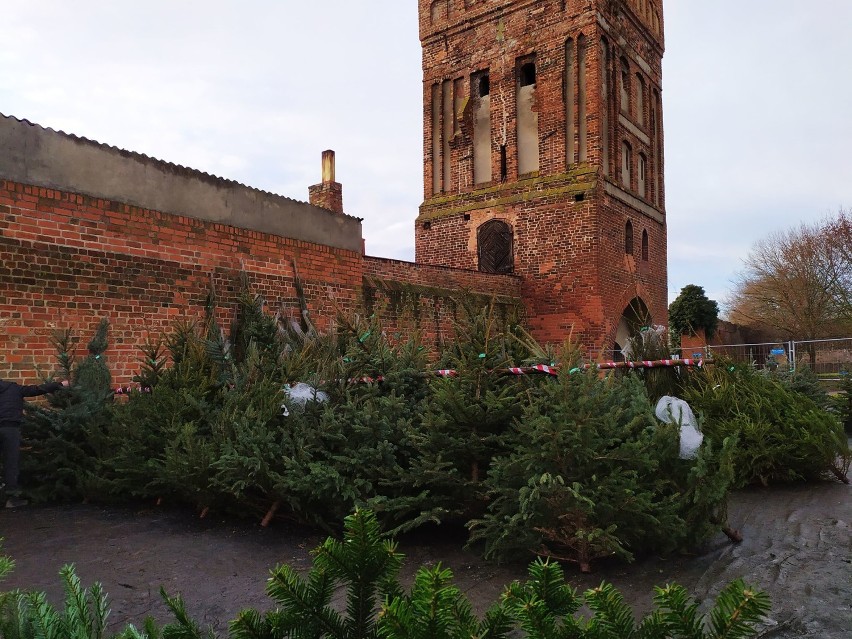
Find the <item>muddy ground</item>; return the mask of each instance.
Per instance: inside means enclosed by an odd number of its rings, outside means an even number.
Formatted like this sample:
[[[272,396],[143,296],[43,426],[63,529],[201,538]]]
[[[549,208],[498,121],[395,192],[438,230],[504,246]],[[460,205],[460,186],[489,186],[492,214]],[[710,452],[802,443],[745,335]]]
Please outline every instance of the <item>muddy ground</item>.
[[[186,512],[159,508],[105,509],[85,504],[0,510],[0,537],[4,537],[3,551],[16,561],[17,567],[2,589],[18,587],[47,591],[55,603],[61,600],[58,572],[63,564],[74,563],[84,584],[101,581],[111,599],[111,628],[116,630],[128,623],[140,624],[147,614],[163,622],[169,618],[158,593],[161,585],[171,594],[182,593],[191,614],[222,636],[227,635],[227,622],[243,607],[267,609],[273,606],[263,592],[268,570],[279,562],[306,568],[310,565],[309,553],[326,535],[276,521],[269,528],[212,517],[201,520]],[[566,566],[570,582],[581,590],[611,580],[640,613],[651,607],[652,585],[680,582],[707,607],[723,585],[739,576],[769,592],[773,604],[772,617],[760,636],[835,639],[852,637],[852,488],[839,482],[739,492],[731,499],[730,522],[744,534],[744,542],[732,546],[721,533],[700,554],[666,559],[650,557],[634,564],[597,565],[594,575],[580,575],[572,565]],[[499,565],[483,562],[475,552],[461,550],[461,539],[432,531],[400,538],[400,549],[407,557],[403,573],[407,580],[419,565],[439,561],[453,569],[457,582],[480,613],[496,600],[506,583],[525,576],[525,564]]]

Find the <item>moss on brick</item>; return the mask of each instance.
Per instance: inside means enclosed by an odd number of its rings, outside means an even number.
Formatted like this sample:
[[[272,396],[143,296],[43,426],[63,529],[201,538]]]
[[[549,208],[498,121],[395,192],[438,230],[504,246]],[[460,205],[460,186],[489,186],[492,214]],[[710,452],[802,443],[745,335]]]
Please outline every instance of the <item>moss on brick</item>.
[[[596,168],[584,163],[568,173],[551,176],[525,178],[516,182],[495,185],[465,193],[435,197],[423,203],[417,222],[447,217],[478,209],[498,207],[532,201],[536,199],[550,197],[572,196],[594,190],[598,184]],[[554,184],[559,185],[542,188]]]
[[[365,294],[365,301],[369,297],[375,303],[375,291],[382,291],[387,295],[392,304],[404,298],[444,298],[453,299],[462,295],[470,297],[480,298],[487,303],[493,299],[496,303],[512,306],[519,306],[521,301],[509,296],[491,295],[484,293],[467,290],[451,289],[440,287],[416,284],[389,279],[382,279],[370,276],[364,276],[364,291],[371,290],[370,294]]]

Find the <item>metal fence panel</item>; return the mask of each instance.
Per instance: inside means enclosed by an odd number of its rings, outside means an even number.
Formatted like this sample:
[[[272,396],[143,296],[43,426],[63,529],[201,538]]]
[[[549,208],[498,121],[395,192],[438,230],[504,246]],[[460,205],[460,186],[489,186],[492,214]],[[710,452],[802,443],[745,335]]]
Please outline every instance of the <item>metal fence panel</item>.
[[[822,378],[827,379],[839,379],[840,375],[852,371],[852,338],[839,338],[833,339],[798,341],[793,342],[794,366],[798,367],[807,366]]]
[[[816,340],[800,340],[744,344],[715,345],[690,349],[681,349],[679,357],[690,359],[724,359],[739,363],[749,364],[761,369],[765,368],[788,367],[794,370],[804,366],[809,368],[822,379],[829,381],[837,381],[846,374],[852,374],[852,337]],[[623,359],[620,352],[607,351],[601,354],[605,360],[609,358],[617,361]]]
[[[765,343],[739,344],[707,346],[703,351],[699,349],[693,350],[682,350],[681,357],[696,358],[700,352],[707,359],[717,359],[722,358],[736,362],[753,365],[759,368],[772,368],[781,365],[788,366],[792,364],[792,344],[788,342],[769,342]]]
[[[750,364],[758,368],[774,368],[778,366],[787,366],[793,369],[808,367],[822,379],[829,381],[838,381],[841,376],[852,372],[852,337],[832,339],[721,345],[708,346],[703,349],[682,349],[681,358],[696,358],[703,356],[709,359],[724,358],[735,362]]]

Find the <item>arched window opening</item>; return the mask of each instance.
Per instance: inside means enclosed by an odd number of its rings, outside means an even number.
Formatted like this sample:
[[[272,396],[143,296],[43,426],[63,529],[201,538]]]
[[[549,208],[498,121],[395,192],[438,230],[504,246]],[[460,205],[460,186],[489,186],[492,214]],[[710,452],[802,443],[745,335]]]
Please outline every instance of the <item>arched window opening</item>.
[[[646,124],[645,109],[645,84],[641,74],[636,74],[636,98],[634,106],[634,118],[643,128]]]
[[[622,145],[622,185],[626,188],[630,189],[632,180],[632,149],[630,145],[627,141],[624,141]]]
[[[488,273],[509,274],[513,272],[513,234],[511,226],[500,220],[492,220],[479,227],[477,235],[479,271]]]
[[[627,115],[630,111],[630,81],[629,66],[626,59],[622,58],[621,65],[620,99],[621,104],[620,107],[621,112]]]
[[[485,97],[490,95],[490,80],[489,76],[487,72],[479,74],[479,78],[478,87],[478,93],[480,98]]]
[[[625,254],[628,255],[633,255],[633,227],[632,222],[628,220],[625,226],[625,234],[624,238]]]
[[[647,157],[642,153],[640,153],[638,161],[637,182],[637,191],[640,196],[644,198],[646,195]]]
[[[649,257],[649,242],[647,230],[643,230],[642,237],[642,242],[641,253],[642,261],[648,261]]]

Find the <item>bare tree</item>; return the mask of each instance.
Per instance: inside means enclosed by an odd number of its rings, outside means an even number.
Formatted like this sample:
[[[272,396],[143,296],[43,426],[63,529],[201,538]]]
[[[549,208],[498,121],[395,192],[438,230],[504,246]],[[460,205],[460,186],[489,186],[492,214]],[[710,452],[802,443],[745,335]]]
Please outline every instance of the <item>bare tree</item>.
[[[756,244],[746,260],[744,270],[737,281],[735,290],[728,304],[730,321],[759,329],[774,339],[797,339],[804,340],[834,337],[846,333],[852,318],[852,272],[848,267],[852,262],[852,221],[845,214],[816,225],[803,225],[798,228],[774,234]],[[850,242],[845,244],[839,240],[839,232],[833,227],[840,223]]]
[[[828,264],[830,272],[829,282],[832,294],[835,298],[836,310],[839,317],[848,322],[852,323],[852,211],[841,209],[836,217],[826,220],[822,227],[822,236],[828,258]]]

